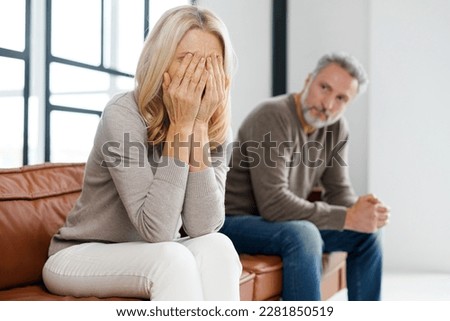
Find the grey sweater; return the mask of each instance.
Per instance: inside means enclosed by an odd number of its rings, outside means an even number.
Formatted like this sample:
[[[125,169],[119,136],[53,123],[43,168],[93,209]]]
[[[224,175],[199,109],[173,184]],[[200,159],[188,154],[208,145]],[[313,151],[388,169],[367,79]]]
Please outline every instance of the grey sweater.
[[[154,147],[147,144],[147,134],[146,125],[139,113],[133,91],[115,96],[105,108],[96,133],[92,150],[86,164],[82,193],[68,216],[65,224],[52,239],[49,250],[49,256],[68,246],[85,242],[125,242],[136,241],[159,242],[173,240],[179,236],[179,229],[182,225],[187,235],[194,237],[220,230],[224,219],[224,190],[228,165],[225,151],[212,154],[214,166],[199,172],[189,172],[188,165],[172,158],[161,156],[162,146]]]
[[[227,215],[240,215],[247,214],[260,215],[269,221],[302,220],[312,221],[319,229],[343,230],[347,207],[352,206],[357,198],[350,184],[347,162],[348,138],[348,126],[343,118],[334,124],[316,131],[310,135],[305,134],[297,115],[293,95],[284,95],[272,98],[255,108],[244,121],[238,133],[237,145],[234,146],[230,171],[227,180],[225,202]],[[306,200],[313,187],[322,184],[325,191],[322,201],[313,203]]]

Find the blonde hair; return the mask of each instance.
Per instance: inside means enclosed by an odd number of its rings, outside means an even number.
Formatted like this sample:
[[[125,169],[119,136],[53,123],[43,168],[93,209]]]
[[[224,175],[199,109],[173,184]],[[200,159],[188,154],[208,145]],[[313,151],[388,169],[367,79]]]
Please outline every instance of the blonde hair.
[[[222,43],[224,52],[224,69],[227,77],[230,81],[235,65],[236,59],[226,27],[222,21],[210,11],[193,6],[187,5],[177,7],[167,11],[159,20],[146,40],[138,62],[135,78],[136,84],[135,93],[139,111],[147,125],[148,140],[150,144],[156,145],[164,141],[170,124],[168,114],[163,102],[162,82],[164,73],[169,67],[174,57],[178,45],[188,30],[197,29],[212,33],[217,36]],[[230,100],[227,96],[227,103],[224,109],[217,110],[210,119],[208,132],[212,150],[218,144],[223,144],[228,133],[230,118]]]

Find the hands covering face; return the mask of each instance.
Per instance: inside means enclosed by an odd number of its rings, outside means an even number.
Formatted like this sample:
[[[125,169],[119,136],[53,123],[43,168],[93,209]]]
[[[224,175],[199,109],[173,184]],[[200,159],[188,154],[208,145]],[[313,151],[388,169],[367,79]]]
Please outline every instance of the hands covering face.
[[[226,106],[229,88],[229,82],[225,74],[223,66],[223,57],[214,55],[209,57],[201,57],[200,55],[188,53],[182,60],[182,61],[171,80],[169,73],[164,73],[163,86],[163,100],[168,112],[171,124],[183,126],[191,126],[195,122],[199,122],[207,124],[211,117],[218,108],[225,108]]]

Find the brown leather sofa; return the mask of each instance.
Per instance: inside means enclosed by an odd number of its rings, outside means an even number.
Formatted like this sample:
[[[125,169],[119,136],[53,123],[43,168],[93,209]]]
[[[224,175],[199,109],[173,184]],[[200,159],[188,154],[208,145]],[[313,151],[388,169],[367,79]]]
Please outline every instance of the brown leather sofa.
[[[0,169],[0,300],[95,300],[99,298],[78,298],[53,295],[47,291],[42,281],[41,270],[47,258],[47,251],[51,237],[64,222],[66,216],[80,193],[84,170],[84,164],[41,164],[12,169]],[[241,295],[241,300],[275,300],[280,298],[282,283],[282,263],[280,258],[275,256],[249,255],[241,255],[243,270],[240,283]],[[323,299],[327,299],[339,290],[345,287],[345,253],[335,253],[323,256],[323,268],[322,287]],[[125,300],[125,298],[108,298],[115,300]]]

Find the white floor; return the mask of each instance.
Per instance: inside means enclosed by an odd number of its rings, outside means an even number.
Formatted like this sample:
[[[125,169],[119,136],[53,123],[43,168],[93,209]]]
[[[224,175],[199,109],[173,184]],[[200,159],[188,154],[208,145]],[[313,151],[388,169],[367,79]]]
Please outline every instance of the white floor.
[[[410,273],[386,272],[383,277],[382,292],[382,300],[387,301],[433,301],[450,300],[450,271],[448,274],[440,273]],[[347,300],[347,290],[343,290],[333,296],[330,300],[337,301]]]

